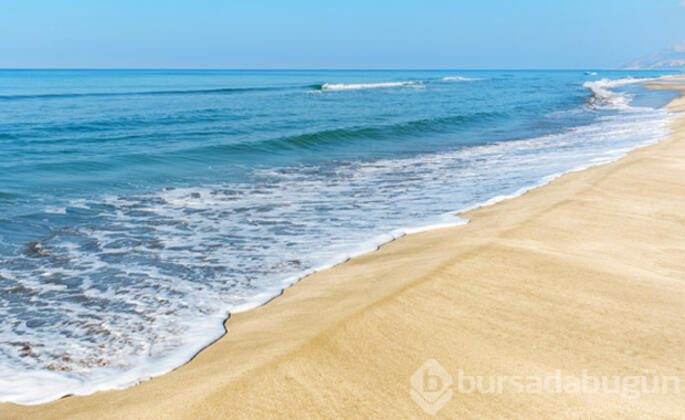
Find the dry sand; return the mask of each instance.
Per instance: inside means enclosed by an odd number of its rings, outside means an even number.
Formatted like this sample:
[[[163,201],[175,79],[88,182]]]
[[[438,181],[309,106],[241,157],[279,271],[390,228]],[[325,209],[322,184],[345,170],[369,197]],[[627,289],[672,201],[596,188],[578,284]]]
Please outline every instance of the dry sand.
[[[685,412],[685,118],[680,115],[673,120],[674,135],[658,144],[637,150],[617,162],[569,174],[523,196],[467,213],[472,223],[462,227],[436,230],[404,237],[372,253],[308,277],[265,306],[233,316],[226,324],[229,333],[178,370],[125,390],[64,399],[39,406],[0,405],[1,418],[179,418],[242,417],[426,417],[410,397],[410,376],[428,359],[436,359],[456,379],[459,368],[467,375],[552,375],[560,368],[563,375],[580,375],[584,368],[593,376],[644,375],[644,369],[656,369],[658,375],[679,376],[683,393],[651,394],[628,400],[619,394],[511,394],[457,393],[440,411],[437,417],[486,418],[501,417],[659,416],[682,418]],[[679,99],[669,104],[674,111],[685,111],[685,100]]]

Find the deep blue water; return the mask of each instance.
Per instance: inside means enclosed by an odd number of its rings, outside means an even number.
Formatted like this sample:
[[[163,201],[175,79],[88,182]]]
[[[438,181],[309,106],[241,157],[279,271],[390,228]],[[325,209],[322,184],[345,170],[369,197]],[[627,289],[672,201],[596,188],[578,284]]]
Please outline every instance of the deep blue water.
[[[0,70],[0,316],[0,401],[36,402],[128,384],[173,369],[224,332],[221,323],[228,313],[261,304],[307,272],[370,249],[412,228],[460,222],[453,212],[534,186],[570,170],[615,159],[630,149],[665,136],[667,113],[659,109],[673,94],[643,89],[636,78],[660,77],[660,72],[508,71],[66,71]]]

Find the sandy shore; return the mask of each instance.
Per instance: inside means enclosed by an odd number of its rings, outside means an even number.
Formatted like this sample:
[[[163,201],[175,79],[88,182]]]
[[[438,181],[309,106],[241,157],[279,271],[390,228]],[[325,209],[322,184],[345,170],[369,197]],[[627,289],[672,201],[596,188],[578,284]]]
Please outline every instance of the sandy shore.
[[[636,150],[617,162],[570,174],[523,196],[468,213],[469,225],[406,236],[373,253],[308,277],[265,306],[233,316],[226,325],[230,333],[176,371],[125,390],[64,399],[39,406],[0,405],[0,418],[183,418],[240,417],[420,417],[426,415],[410,397],[410,376],[428,359],[436,359],[455,379],[453,396],[437,416],[476,418],[549,416],[656,416],[681,418],[685,413],[685,116],[677,116],[673,121],[674,134],[659,144]],[[632,400],[617,394],[457,393],[458,369],[466,375],[547,376],[560,369],[563,376],[581,375],[584,368],[593,376],[635,376],[654,368],[657,375],[680,377],[682,391],[644,395]],[[668,105],[675,111],[685,111],[685,100],[681,98]]]

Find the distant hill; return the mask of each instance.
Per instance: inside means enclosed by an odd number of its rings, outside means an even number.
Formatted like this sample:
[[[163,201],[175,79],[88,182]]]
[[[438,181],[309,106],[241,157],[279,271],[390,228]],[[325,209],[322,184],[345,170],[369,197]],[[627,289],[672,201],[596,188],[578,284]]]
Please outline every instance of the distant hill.
[[[662,69],[685,70],[685,42],[672,47],[655,52],[649,55],[635,60],[623,66],[627,69]]]

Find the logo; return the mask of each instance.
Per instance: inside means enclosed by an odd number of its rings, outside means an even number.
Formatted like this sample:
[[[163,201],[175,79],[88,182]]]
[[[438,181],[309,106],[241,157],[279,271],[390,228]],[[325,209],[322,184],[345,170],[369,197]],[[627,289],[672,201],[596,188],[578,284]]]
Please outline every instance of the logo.
[[[427,414],[432,415],[436,414],[453,396],[453,392],[450,388],[453,382],[451,375],[434,359],[430,359],[423,364],[410,378],[410,384],[414,387],[410,391],[410,396]]]

